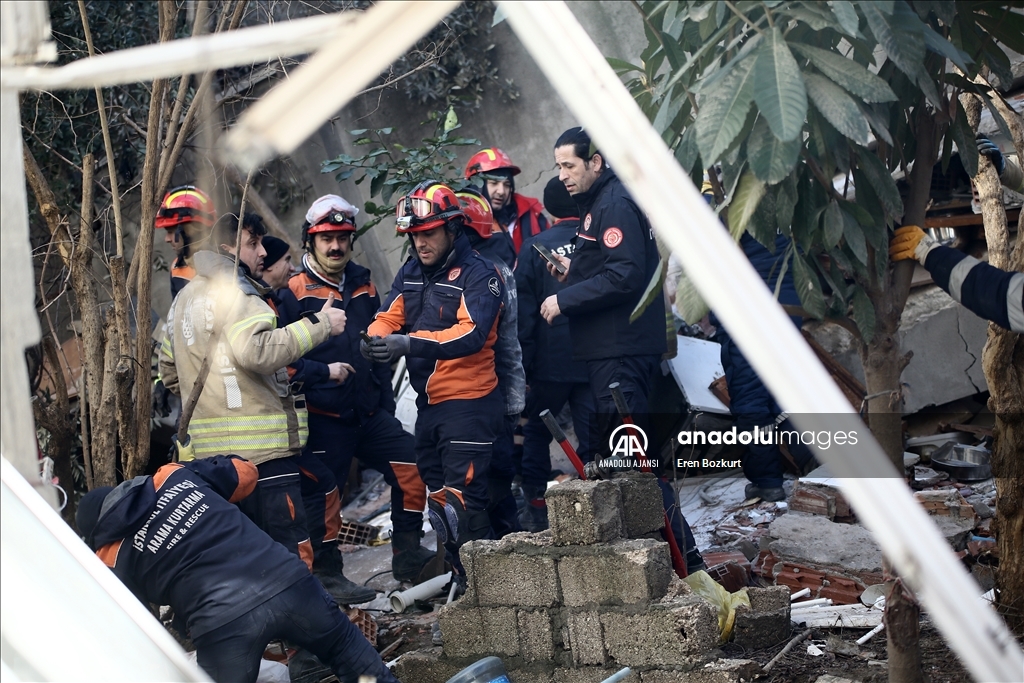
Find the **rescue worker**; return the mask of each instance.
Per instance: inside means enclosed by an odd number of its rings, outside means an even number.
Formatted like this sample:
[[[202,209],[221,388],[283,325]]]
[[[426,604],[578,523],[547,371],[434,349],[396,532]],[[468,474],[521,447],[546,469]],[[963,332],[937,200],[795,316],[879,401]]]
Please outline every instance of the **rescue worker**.
[[[504,287],[493,266],[473,250],[463,232],[465,215],[453,190],[435,181],[424,181],[397,202],[397,231],[410,237],[413,253],[397,274],[388,296],[367,332],[373,339],[360,345],[364,357],[387,364],[405,355],[412,385],[417,392],[416,463],[428,490],[428,515],[440,542],[444,544],[459,575],[464,579],[464,570],[458,560],[458,549],[465,541],[490,537],[488,474],[493,444],[501,430],[505,408],[495,370],[495,351]]]
[[[342,575],[340,552],[336,543],[340,527],[340,500],[332,473],[314,457],[301,454],[307,435],[305,400],[290,391],[286,367],[329,337],[340,335],[345,329],[345,311],[334,308],[331,296],[321,310],[282,328],[277,327],[277,315],[268,300],[271,291],[260,283],[265,255],[261,240],[267,230],[258,215],[246,214],[241,232],[238,271],[234,267],[239,219],[230,213],[219,220],[213,232],[223,254],[203,249],[193,254],[197,275],[181,292],[172,305],[158,363],[166,388],[182,397],[191,394],[202,362],[211,353],[210,370],[189,426],[189,447],[185,455],[203,458],[230,451],[255,463],[260,476],[255,493],[243,503],[243,511],[274,539],[304,560],[338,602],[354,604],[374,599],[376,592],[353,583]]]
[[[261,531],[233,503],[244,500],[255,490],[258,473],[255,465],[237,456],[219,455],[186,463],[163,465],[154,476],[140,476],[113,487],[99,487],[82,497],[75,520],[87,544],[143,604],[169,605],[183,621],[196,648],[198,664],[216,681],[256,682],[263,651],[270,640],[283,639],[310,650],[330,667],[342,682],[353,683],[364,674],[377,680],[398,683],[370,644],[299,560]]]
[[[505,418],[502,431],[494,445],[489,473],[490,501],[488,508],[492,529],[497,538],[521,530],[518,520],[518,512],[512,486],[516,474],[514,464],[514,431],[525,405],[526,383],[518,334],[518,303],[513,271],[510,265],[515,263],[515,254],[505,233],[496,228],[490,204],[477,190],[470,188],[456,194],[466,216],[465,233],[472,247],[493,264],[505,287],[504,307],[498,329],[498,337],[494,347],[496,373],[500,390],[505,403]]]
[[[650,223],[582,128],[576,127],[566,131],[556,140],[554,155],[561,182],[576,201],[583,220],[577,231],[573,259],[554,255],[568,270],[558,278],[568,284],[564,289],[545,298],[539,312],[549,325],[561,315],[568,317],[574,359],[586,361],[590,386],[595,398],[597,426],[591,432],[602,442],[607,439],[618,413],[609,385],[618,383],[631,416],[642,430],[648,411],[648,395],[662,355],[666,350],[664,290],[660,288],[654,300],[632,324],[629,318],[661,262]],[[667,482],[658,478],[671,528],[664,531],[673,534],[690,572],[705,566],[688,525],[679,511],[677,497]]]
[[[539,200],[516,193],[514,177],[521,172],[520,168],[514,165],[508,155],[498,148],[488,148],[478,152],[471,157],[464,170],[464,175],[467,180],[477,177],[483,180],[481,192],[490,203],[495,220],[502,230],[510,236],[517,255],[524,240],[541,232],[548,228],[548,221],[542,212],[543,208]]]
[[[1005,271],[981,261],[954,248],[943,245],[914,224],[897,229],[888,251],[893,261],[915,258],[932,276],[935,283],[956,301],[978,316],[1013,332],[1024,333],[1024,273]]]
[[[525,505],[520,521],[525,531],[538,532],[548,528],[547,511],[544,496],[551,474],[550,445],[552,436],[538,415],[547,408],[555,416],[569,403],[578,444],[577,452],[583,462],[590,462],[594,456],[590,443],[590,417],[595,411],[593,394],[589,384],[586,362],[573,359],[568,320],[564,315],[556,318],[551,325],[546,324],[539,312],[541,302],[565,288],[546,268],[546,262],[532,247],[535,242],[546,247],[553,253],[569,258],[573,254],[577,229],[579,225],[578,207],[558,177],[553,177],[544,188],[544,207],[555,220],[548,230],[524,242],[523,251],[514,271],[521,309],[519,320],[519,336],[523,354],[523,364],[530,389],[526,404],[527,423],[523,428],[523,452],[520,472]]]
[[[191,185],[183,185],[169,190],[160,204],[155,221],[155,228],[165,230],[165,242],[175,250],[176,257],[170,270],[171,292],[172,300],[195,275],[195,269],[192,263],[192,253],[198,242],[207,236],[217,219],[216,211],[212,200],[201,190]]]
[[[304,450],[321,460],[331,471],[340,489],[345,485],[353,457],[382,473],[391,488],[392,546],[392,572],[397,581],[417,581],[422,568],[435,554],[420,545],[426,489],[415,464],[414,440],[395,416],[395,403],[389,366],[368,362],[359,352],[360,333],[368,327],[381,304],[368,269],[351,260],[358,209],[337,195],[329,194],[317,199],[308,210],[303,228],[303,254],[300,271],[288,282],[288,288],[280,291],[280,324],[288,324],[321,310],[328,299],[346,315],[346,330],[315,347],[293,365],[292,383],[304,391],[309,415],[309,439]]]
[[[263,281],[271,290],[275,291],[288,287],[288,282],[294,271],[290,245],[284,240],[267,234],[263,239],[263,244],[266,254],[264,265]]]

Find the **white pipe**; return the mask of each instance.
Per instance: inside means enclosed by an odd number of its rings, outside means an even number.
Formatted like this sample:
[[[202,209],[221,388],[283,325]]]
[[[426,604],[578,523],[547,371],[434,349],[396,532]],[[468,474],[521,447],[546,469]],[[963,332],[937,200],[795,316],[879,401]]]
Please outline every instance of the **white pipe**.
[[[855,431],[860,441],[814,451],[843,482],[843,494],[903,577],[910,584],[951,647],[979,681],[1016,680],[1024,668],[1024,653],[998,614],[965,597],[980,591],[876,442],[747,259],[723,227],[565,2],[529,2],[498,0],[511,26],[581,125],[586,128],[657,230],[675,253],[704,298],[740,345],[742,351],[801,431]]]
[[[791,611],[797,611],[804,609],[833,604],[833,600],[826,598],[818,598],[793,604],[791,607]]]
[[[874,636],[880,632],[886,627],[884,621],[870,631],[860,638],[855,641],[857,645],[863,645]]]
[[[794,593],[790,597],[791,602],[792,602],[802,597],[810,595],[810,588],[804,588]]]
[[[431,579],[406,590],[393,592],[388,596],[393,612],[402,613],[416,601],[428,598],[440,593],[452,577],[452,571]]]

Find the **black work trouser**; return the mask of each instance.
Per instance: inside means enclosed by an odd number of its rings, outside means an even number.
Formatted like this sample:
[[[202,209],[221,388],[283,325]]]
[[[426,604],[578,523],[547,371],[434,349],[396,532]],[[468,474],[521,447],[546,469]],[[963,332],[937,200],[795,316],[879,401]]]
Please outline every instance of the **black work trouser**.
[[[549,480],[551,472],[550,447],[552,436],[539,416],[546,408],[556,417],[567,402],[570,407],[574,429],[578,441],[577,454],[584,463],[593,461],[594,453],[591,443],[591,422],[595,409],[594,395],[589,383],[571,383],[534,380],[530,384],[530,390],[527,397],[526,414],[529,420],[523,429],[523,455],[520,470],[524,485],[543,486]]]
[[[356,683],[361,675],[376,677],[377,683],[398,683],[375,650],[314,577],[310,575],[236,619],[194,639],[198,664],[218,683],[252,683],[256,681],[263,652],[270,641],[282,639],[306,649],[331,668],[342,683]]]

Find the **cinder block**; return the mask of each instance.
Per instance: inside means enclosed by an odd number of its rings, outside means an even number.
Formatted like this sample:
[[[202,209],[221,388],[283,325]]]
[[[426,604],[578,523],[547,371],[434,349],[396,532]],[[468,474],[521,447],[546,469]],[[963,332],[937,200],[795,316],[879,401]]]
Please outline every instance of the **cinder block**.
[[[510,552],[507,547],[491,546],[480,552],[476,552],[472,561],[473,583],[478,604],[484,606],[549,607],[559,604],[559,590],[555,558],[542,555],[528,555],[517,552]]]
[[[679,666],[703,657],[717,646],[719,638],[717,613],[710,603],[695,596],[655,604],[644,612],[633,614],[614,612],[602,612],[601,617],[606,651],[616,664],[633,667]]]
[[[438,617],[442,635],[444,652],[447,657],[455,658],[494,655],[499,656],[517,656],[520,652],[515,610],[511,608],[495,608],[464,606],[461,601],[441,608]]]
[[[464,666],[441,659],[442,647],[433,647],[407,653],[398,659],[394,666],[393,672],[398,679],[404,681],[415,681],[419,683],[445,683],[459,672]]]
[[[509,680],[515,683],[552,683],[552,672],[545,670],[534,671],[530,670],[515,669],[508,671]],[[415,679],[409,679],[410,683]]]
[[[720,659],[687,671],[652,670],[644,671],[641,675],[641,682],[646,683],[747,683],[763,673],[760,665],[750,660],[740,660]]]
[[[517,619],[520,649],[520,653],[526,663],[535,661],[550,662],[554,656],[554,635],[552,625],[551,616],[548,610],[541,609],[532,611],[524,610],[517,610]]]
[[[584,667],[582,668],[556,668],[552,679],[552,683],[600,683],[615,674],[622,667]],[[633,671],[623,680],[627,683],[640,683],[641,679],[639,674]]]
[[[662,498],[662,494],[655,475],[648,472],[629,471],[615,474],[611,481],[619,487],[623,503],[624,527],[624,535],[628,538],[639,538],[663,528],[665,513]]]
[[[609,542],[622,537],[623,527],[622,497],[619,486],[609,481],[584,481],[576,480],[557,485],[547,491],[546,498],[553,541],[555,545],[573,545]]]
[[[747,587],[747,594],[750,601],[750,607],[753,612],[770,612],[781,609],[789,610],[791,603],[790,597],[791,592],[789,588],[785,586],[771,586],[763,588],[755,587]]]
[[[660,599],[665,596],[672,573],[671,561],[667,543],[646,539],[631,539],[589,548],[590,552],[564,556],[557,564],[564,605],[571,607],[581,607],[589,605],[633,605]]]
[[[605,654],[600,616],[596,611],[569,613],[567,620],[568,645],[571,651],[573,665],[576,667],[592,665],[603,665],[605,661]]]
[[[747,650],[759,650],[783,643],[789,639],[791,630],[790,610],[788,606],[768,612],[756,611],[745,606],[737,606],[733,632],[733,642]]]

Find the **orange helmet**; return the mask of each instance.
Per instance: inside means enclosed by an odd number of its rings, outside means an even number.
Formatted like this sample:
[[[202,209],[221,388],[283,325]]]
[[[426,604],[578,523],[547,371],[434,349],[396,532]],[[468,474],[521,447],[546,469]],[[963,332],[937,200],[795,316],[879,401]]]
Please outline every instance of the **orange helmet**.
[[[492,209],[489,202],[473,189],[468,188],[456,193],[466,218],[465,223],[484,239],[488,239],[492,236],[494,220]]]
[[[210,227],[217,221],[217,215],[212,200],[202,191],[191,185],[184,185],[169,190],[160,205],[155,222],[156,228],[171,229],[185,223],[195,222]]]
[[[518,175],[521,171],[512,161],[508,155],[498,148],[488,148],[478,152],[471,157],[464,170],[464,177],[468,179],[477,174],[481,174],[485,177],[493,171],[504,170],[510,171],[512,176]]]
[[[409,194],[398,199],[396,212],[397,222],[396,230],[403,234],[426,231],[446,225],[452,219],[466,217],[455,194],[449,187],[434,180],[420,182]]]

